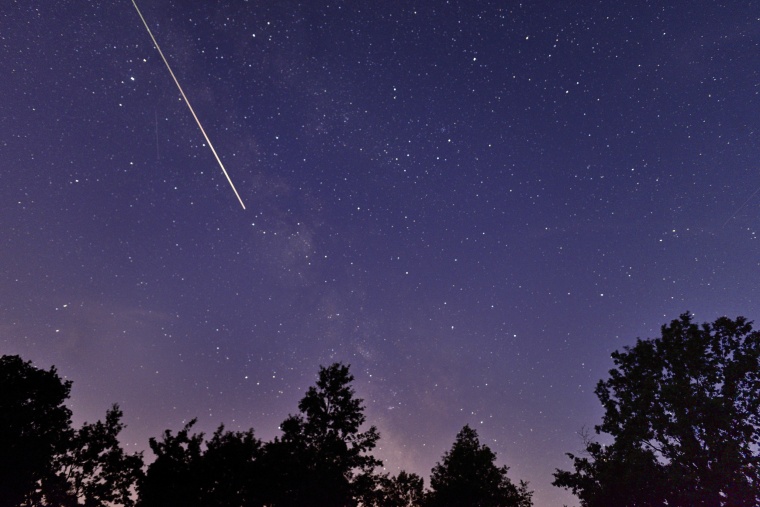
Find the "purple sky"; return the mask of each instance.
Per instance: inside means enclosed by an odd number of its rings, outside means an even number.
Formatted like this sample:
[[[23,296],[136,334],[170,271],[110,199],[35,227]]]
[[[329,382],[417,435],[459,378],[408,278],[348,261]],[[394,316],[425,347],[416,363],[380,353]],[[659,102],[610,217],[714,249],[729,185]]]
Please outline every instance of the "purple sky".
[[[760,5],[756,2],[625,2],[355,1],[143,1],[140,7],[248,209],[242,210],[130,1],[108,2],[5,1],[0,9],[0,232],[0,354],[19,354],[74,381],[71,403],[77,423],[101,418],[112,402],[121,403],[128,426],[123,439],[130,449],[145,449],[148,439],[198,416],[201,430],[254,428],[267,441],[316,378],[318,367],[339,360],[350,364],[369,419],[382,433],[378,455],[392,473],[404,468],[426,477],[464,424],[471,424],[516,479],[530,480],[536,507],[574,504],[572,496],[550,485],[552,470],[571,465],[563,453],[581,449],[580,429],[598,423],[602,412],[592,389],[612,366],[609,354],[690,310],[701,323],[723,315],[757,318],[760,290],[759,194],[760,180]]]

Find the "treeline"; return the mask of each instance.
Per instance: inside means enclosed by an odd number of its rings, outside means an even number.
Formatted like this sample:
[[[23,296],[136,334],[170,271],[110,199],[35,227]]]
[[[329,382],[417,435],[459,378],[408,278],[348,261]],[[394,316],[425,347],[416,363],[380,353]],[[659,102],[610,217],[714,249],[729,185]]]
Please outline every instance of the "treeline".
[[[146,467],[141,453],[125,454],[117,437],[124,427],[120,408],[114,404],[101,421],[73,429],[70,410],[64,404],[70,395],[71,382],[60,379],[55,368],[40,370],[17,356],[0,356],[0,507],[36,506],[239,507],[255,506],[396,507],[530,507],[532,494],[524,481],[512,482],[506,466],[497,467],[495,454],[479,441],[476,430],[464,425],[450,448],[432,470],[427,490],[420,476],[402,471],[393,476],[381,472],[382,463],[371,454],[381,437],[374,426],[365,427],[364,402],[355,396],[349,367],[339,363],[319,369],[318,380],[298,403],[298,413],[283,420],[280,436],[267,443],[255,437],[254,431],[236,432],[220,427],[209,437],[193,431],[194,420],[175,433],[169,430],[148,442],[155,459]],[[584,450],[581,456],[570,454],[573,471],[556,470],[553,485],[573,491],[583,507],[687,506],[744,507],[760,505],[760,334],[742,317],[697,325],[687,313],[663,327],[659,338],[642,340],[611,355],[615,366],[606,380],[599,381],[595,391],[606,412],[600,425],[583,434]],[[598,444],[593,435],[606,435],[609,445]]]
[[[267,443],[256,438],[253,429],[243,432],[227,431],[222,425],[208,438],[202,433],[193,433],[194,419],[175,433],[169,430],[148,442],[155,458],[146,468],[141,453],[127,454],[117,438],[123,427],[121,410],[115,405],[106,414],[104,421],[71,428],[71,411],[63,404],[69,397],[72,381],[62,381],[55,368],[40,370],[17,356],[1,356],[0,362],[0,507],[67,506],[106,507],[113,504],[142,507],[202,507],[261,506],[304,507],[375,506],[379,507],[504,506],[527,507],[533,504],[526,482],[513,483],[507,475],[507,467],[495,466],[496,455],[479,441],[476,431],[466,425],[457,435],[452,447],[432,470],[429,489],[425,491],[422,477],[402,471],[393,476],[379,472],[382,462],[371,454],[381,436],[373,425],[362,431],[365,421],[363,401],[355,396],[349,367],[339,363],[320,369],[316,385],[310,388],[298,404],[299,414],[287,417],[281,425],[282,435]]]

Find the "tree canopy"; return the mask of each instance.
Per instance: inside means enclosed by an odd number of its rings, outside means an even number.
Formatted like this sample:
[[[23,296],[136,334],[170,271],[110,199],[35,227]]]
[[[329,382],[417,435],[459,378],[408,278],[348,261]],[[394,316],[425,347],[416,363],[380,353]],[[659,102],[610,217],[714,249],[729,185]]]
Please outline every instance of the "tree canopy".
[[[615,365],[608,379],[599,382],[595,391],[605,410],[602,424],[595,427],[596,433],[610,435],[614,441],[607,446],[588,440],[586,444],[586,456],[581,457],[570,454],[575,471],[556,471],[554,485],[569,489],[579,497],[584,507],[607,505],[629,506],[650,505],[722,507],[760,505],[760,473],[758,469],[760,436],[760,336],[742,316],[734,320],[724,317],[699,326],[687,312],[661,329],[661,337],[637,341],[635,345],[611,354]]]
[[[375,467],[380,466],[381,462],[369,453],[376,445],[380,435],[374,425],[363,432],[359,430],[365,421],[363,399],[356,398],[351,382],[355,379],[346,365],[336,363],[328,367],[320,367],[316,385],[309,388],[298,405],[300,413],[288,417],[281,425],[283,436],[266,445],[264,460],[270,470],[279,471],[272,480],[279,481],[279,486],[274,493],[273,503],[280,505],[345,506],[356,505],[357,499],[369,493],[374,486],[374,481],[371,477]]]

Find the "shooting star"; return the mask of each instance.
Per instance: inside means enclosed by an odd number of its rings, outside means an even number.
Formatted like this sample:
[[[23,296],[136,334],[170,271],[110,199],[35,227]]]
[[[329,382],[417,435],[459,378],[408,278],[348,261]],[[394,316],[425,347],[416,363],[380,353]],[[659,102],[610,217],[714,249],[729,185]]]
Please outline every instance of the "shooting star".
[[[740,210],[742,210],[753,197],[760,192],[760,187],[759,187],[741,204],[727,220],[723,223],[722,228],[726,228],[724,227],[738,214]]]
[[[199,128],[233,191],[243,209],[245,209],[245,206],[229,175],[197,116],[178,81],[152,32],[137,5],[136,0],[131,0],[147,31],[174,81],[181,95],[188,107]]]

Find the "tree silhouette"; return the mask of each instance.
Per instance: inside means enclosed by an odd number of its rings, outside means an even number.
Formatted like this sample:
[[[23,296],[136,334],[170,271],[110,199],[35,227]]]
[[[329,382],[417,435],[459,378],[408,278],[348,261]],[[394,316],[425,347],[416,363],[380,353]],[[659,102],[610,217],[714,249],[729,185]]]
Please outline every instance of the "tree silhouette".
[[[48,371],[36,368],[28,361],[24,361],[18,356],[0,356],[0,507],[16,507],[36,489],[38,482],[53,476],[55,472],[53,462],[55,455],[64,451],[71,436],[71,411],[63,404],[70,394],[71,381],[61,381],[54,366]]]
[[[575,472],[556,471],[554,485],[569,489],[581,499],[581,504],[585,507],[632,506],[666,506],[662,493],[667,480],[663,467],[657,460],[651,450],[639,448],[622,449],[616,446],[604,446],[591,440],[584,435],[585,456],[581,457],[568,453],[574,464]],[[672,496],[670,501],[676,500]]]
[[[605,409],[602,424],[595,428],[598,434],[605,433],[613,436],[614,442],[606,447],[594,442],[586,443],[587,457],[571,456],[575,472],[556,470],[554,485],[572,490],[586,507],[612,504],[618,505],[719,506],[737,506],[760,505],[760,450],[760,336],[742,316],[734,320],[722,317],[710,324],[695,325],[688,313],[662,327],[662,337],[637,341],[636,345],[611,354],[616,367],[610,371],[610,379],[598,382],[596,393]]]
[[[157,459],[149,465],[146,475],[139,485],[140,507],[194,507],[215,507],[261,505],[256,480],[261,475],[257,467],[257,460],[260,456],[261,442],[254,437],[253,430],[245,432],[228,432],[220,425],[209,442],[205,442],[203,433],[190,435],[190,431],[197,420],[193,419],[174,435],[168,429],[163,433],[161,441],[151,438],[149,444]]]
[[[262,496],[266,486],[261,481],[261,464],[262,442],[254,436],[253,429],[243,432],[224,431],[224,427],[220,426],[207,443],[203,461],[204,485],[202,504],[207,507],[228,507],[232,505],[247,506],[262,505]]]
[[[44,489],[44,495],[48,504],[75,505],[82,499],[87,507],[105,507],[115,503],[127,507],[133,506],[132,489],[142,474],[143,463],[141,454],[126,454],[120,446],[118,435],[125,427],[121,422],[122,412],[116,404],[107,412],[105,420],[90,424],[85,423],[81,429],[74,431],[65,451],[54,458],[55,477],[48,480]]]
[[[55,369],[41,370],[15,356],[1,356],[0,369],[0,507],[34,507],[46,505],[65,507],[107,507],[118,505],[129,507],[265,507],[423,507],[488,507],[531,506],[531,494],[523,481],[516,487],[507,476],[507,467],[496,467],[494,453],[478,441],[477,433],[466,425],[458,435],[452,448],[432,471],[431,491],[425,494],[421,477],[402,471],[395,477],[375,472],[382,463],[371,454],[380,437],[374,425],[362,432],[365,421],[363,399],[356,398],[349,366],[338,363],[320,368],[316,385],[309,388],[298,404],[299,414],[288,416],[281,425],[282,436],[264,445],[252,432],[230,432],[221,425],[207,441],[202,433],[193,434],[194,419],[175,434],[168,429],[158,438],[150,438],[149,445],[156,458],[143,473],[142,454],[125,454],[119,443],[123,415],[117,404],[107,411],[105,419],[73,430],[70,411],[64,404],[70,393],[71,381],[62,381]]]
[[[133,506],[132,489],[143,470],[141,454],[125,454],[118,441],[118,434],[124,427],[120,421],[122,413],[116,404],[107,412],[105,422],[85,424],[78,430],[71,428],[71,412],[63,403],[69,397],[71,382],[61,380],[54,367],[49,370],[38,369],[17,356],[1,356],[0,361],[0,472],[0,506],[5,507],[48,505],[102,507],[116,503],[126,506]]]
[[[363,400],[356,398],[351,383],[354,379],[346,365],[336,363],[328,367],[320,367],[316,386],[310,387],[298,406],[301,414],[289,416],[281,425],[283,435],[265,446],[264,467],[271,474],[269,503],[279,506],[324,506],[336,507],[357,505],[357,499],[370,494],[375,482],[372,476],[373,470],[382,463],[368,453],[376,446],[379,435],[374,425],[364,432],[360,432],[360,428],[365,421]]]
[[[451,450],[445,453],[442,460],[433,468],[430,479],[430,490],[427,495],[426,507],[528,507],[532,505],[532,492],[528,491],[526,482],[522,481],[516,487],[507,476],[508,466],[497,467],[495,463],[496,455],[486,446],[480,444],[476,430],[466,425],[457,435]]]
[[[164,505],[168,507],[186,505],[190,507],[200,504],[201,459],[203,438],[202,434],[190,435],[191,428],[196,422],[196,418],[188,422],[175,436],[169,429],[164,432],[160,441],[154,438],[149,438],[149,445],[156,458],[148,467],[144,478],[139,484],[139,507],[156,507]]]

